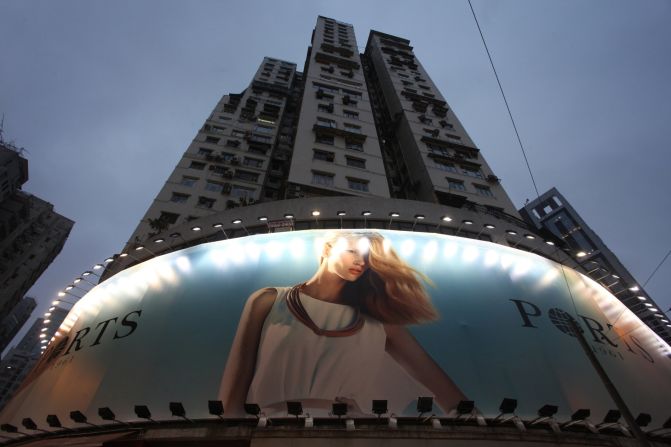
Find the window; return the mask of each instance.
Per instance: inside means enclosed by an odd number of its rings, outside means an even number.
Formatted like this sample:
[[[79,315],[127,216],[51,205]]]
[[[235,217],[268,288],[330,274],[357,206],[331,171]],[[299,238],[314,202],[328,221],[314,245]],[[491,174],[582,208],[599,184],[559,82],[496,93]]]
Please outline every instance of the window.
[[[362,143],[348,140],[346,140],[346,148],[352,150],[360,151],[361,152],[363,151],[363,147]]]
[[[159,216],[159,220],[167,223],[168,224],[172,224],[176,223],[177,219],[179,218],[179,214],[167,212],[162,211]]]
[[[430,143],[425,143],[430,152],[436,154],[447,156],[451,155],[450,154],[448,149],[442,146]]]
[[[357,112],[352,111],[348,110],[343,110],[343,114],[345,118],[356,119],[358,120],[359,118],[359,113]]]
[[[461,137],[459,136],[448,133],[446,133],[447,138],[455,140],[461,140]]]
[[[480,185],[474,184],[475,189],[477,194],[487,197],[494,197],[493,193],[489,187]]]
[[[180,184],[184,186],[191,187],[195,185],[199,178],[187,176],[183,176],[181,181]]]
[[[209,197],[204,197],[200,196],[198,199],[198,203],[197,203],[196,207],[201,208],[211,209],[214,205],[216,201],[215,199],[207,198]]]
[[[240,141],[238,140],[234,140],[228,139],[226,142],[226,146],[231,147],[239,147],[240,145]]]
[[[335,158],[335,154],[332,152],[315,149],[313,149],[313,160],[319,160],[329,162],[333,162]]]
[[[367,160],[354,157],[346,156],[346,161],[348,166],[365,169],[366,167],[366,161]]]
[[[217,182],[207,181],[205,188],[208,191],[217,192],[221,192],[223,189],[223,184]]]
[[[257,133],[267,134],[271,134],[274,132],[274,128],[269,126],[262,125],[258,125],[254,127],[254,132]]]
[[[211,136],[207,136],[205,140],[205,142],[209,143],[216,144],[220,141],[220,138]]]
[[[197,170],[204,170],[206,163],[201,162],[191,161],[189,168]]]
[[[347,123],[344,123],[344,129],[349,132],[356,133],[361,133],[361,126],[351,124]]]
[[[233,130],[231,134],[232,136],[237,137],[245,137],[246,133],[243,131],[237,130]]]
[[[170,201],[176,203],[183,203],[187,202],[187,201],[190,196],[187,194],[185,194],[173,192]]]
[[[229,162],[235,158],[235,155],[230,153],[222,152],[221,155],[222,159],[226,162]]]
[[[319,117],[317,117],[317,125],[323,127],[333,128],[337,128],[337,124],[336,121],[330,119]]]
[[[439,159],[433,158],[432,157],[433,162],[433,166],[444,171],[457,173],[459,171],[458,170],[454,164]]]
[[[334,186],[334,174],[315,171],[313,171],[312,182],[313,184],[325,186]]]
[[[235,178],[241,180],[253,182],[255,182],[258,180],[259,174],[247,171],[241,170],[236,170],[235,173]]]
[[[261,168],[263,164],[263,160],[248,157],[244,157],[243,161],[243,165],[256,168]]]
[[[454,126],[446,121],[447,120],[442,120],[438,122],[442,127],[452,129],[454,129]]]
[[[232,185],[232,186],[230,194],[232,197],[241,198],[253,198],[253,197],[255,190],[254,188],[249,188],[237,185]]]
[[[315,141],[322,144],[334,145],[334,137],[331,135],[317,135]]]
[[[204,148],[200,147],[202,148],[199,148],[197,155],[204,157],[212,154],[213,152],[213,150]]]
[[[333,104],[320,104],[322,103],[318,104],[318,111],[324,113],[333,113],[333,109],[334,110]]]
[[[368,192],[369,190],[369,182],[366,180],[351,178],[347,177],[348,183],[348,187],[351,189],[364,192]]]
[[[456,180],[448,178],[447,180],[449,189],[453,190],[462,191],[466,191],[466,188],[464,182],[459,180]]]
[[[468,167],[462,166],[462,173],[469,176],[483,179],[484,177],[482,173],[479,169]]]

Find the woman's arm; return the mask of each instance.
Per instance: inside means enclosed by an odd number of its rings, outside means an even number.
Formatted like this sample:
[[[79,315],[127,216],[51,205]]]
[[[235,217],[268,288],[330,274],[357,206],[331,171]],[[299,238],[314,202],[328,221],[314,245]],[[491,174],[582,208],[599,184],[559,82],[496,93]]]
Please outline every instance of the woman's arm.
[[[456,407],[459,402],[467,398],[450,378],[422,347],[404,326],[385,324],[384,327],[387,335],[386,350],[397,363],[416,380],[429,389],[442,409],[447,412]]]
[[[266,288],[257,291],[249,297],[242,312],[236,333],[227,360],[219,392],[227,414],[232,415],[244,415],[244,405],[251,382],[253,378],[259,344],[263,325],[274,303],[277,293],[276,289]]]

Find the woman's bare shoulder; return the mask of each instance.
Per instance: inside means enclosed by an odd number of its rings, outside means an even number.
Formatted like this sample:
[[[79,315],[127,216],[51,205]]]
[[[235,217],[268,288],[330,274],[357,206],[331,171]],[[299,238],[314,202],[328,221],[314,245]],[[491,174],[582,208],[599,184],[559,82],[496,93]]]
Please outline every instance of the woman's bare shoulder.
[[[276,288],[267,287],[258,290],[252,293],[249,297],[247,301],[247,305],[252,312],[269,311],[273,304],[276,298],[278,293]]]

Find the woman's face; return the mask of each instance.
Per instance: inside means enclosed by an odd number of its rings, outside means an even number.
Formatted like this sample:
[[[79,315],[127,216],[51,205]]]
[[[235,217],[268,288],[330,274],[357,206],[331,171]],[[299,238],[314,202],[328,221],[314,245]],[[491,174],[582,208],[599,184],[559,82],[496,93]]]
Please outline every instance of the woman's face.
[[[337,275],[344,280],[353,282],[360,278],[369,266],[367,261],[369,242],[367,238],[350,239],[340,238],[332,245],[327,259],[328,265],[327,267],[329,272]]]

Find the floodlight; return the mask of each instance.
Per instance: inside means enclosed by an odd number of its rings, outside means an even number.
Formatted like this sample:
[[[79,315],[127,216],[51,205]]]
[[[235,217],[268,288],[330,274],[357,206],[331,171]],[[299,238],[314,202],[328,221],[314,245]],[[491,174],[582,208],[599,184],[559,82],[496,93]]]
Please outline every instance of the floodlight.
[[[433,397],[418,397],[417,402],[417,410],[421,417],[421,414],[431,412],[433,408]]]
[[[0,424],[0,429],[3,431],[10,433],[16,433],[18,432],[18,428],[16,426],[6,423],[1,425]]]
[[[467,414],[471,414],[475,408],[474,401],[470,400],[463,400],[459,402],[457,406],[456,411],[459,416]]]
[[[508,398],[504,398],[501,403],[499,409],[500,410],[502,414],[514,413],[515,410],[517,406],[517,399]]]
[[[74,422],[79,423],[83,423],[88,424],[87,417],[80,411],[76,410],[70,412],[70,417]]]
[[[590,409],[580,409],[578,410],[572,414],[571,419],[573,421],[577,421],[586,419],[590,416],[591,412]]]
[[[373,400],[372,403],[372,412],[378,416],[378,419],[382,414],[386,414],[388,411],[388,401],[386,400]]]
[[[52,414],[47,416],[46,420],[47,424],[51,427],[58,428],[62,428],[62,425],[57,415]]]
[[[347,415],[348,409],[347,404],[343,402],[334,402],[332,405],[332,414],[339,417],[340,418],[345,415]]]
[[[98,409],[98,413],[99,417],[103,420],[109,420],[116,421],[116,417],[113,411],[108,407],[102,407]]]
[[[224,413],[224,409],[222,401],[218,400],[209,400],[208,402],[208,406],[209,414],[217,416],[221,418]]]
[[[172,416],[174,416],[186,419],[186,415],[184,407],[182,403],[180,402],[170,402],[169,404],[169,408],[171,412]]]
[[[555,405],[547,405],[547,404],[543,406],[538,410],[538,416],[541,418],[547,418],[552,417],[557,413],[558,409],[559,408]]]
[[[652,419],[651,415],[646,413],[641,413],[636,417],[635,422],[639,427],[645,427],[649,425]]]
[[[150,421],[154,422],[152,418],[151,417],[151,413],[149,409],[146,405],[135,405],[134,407],[134,411],[137,416],[138,417],[144,419],[150,420]]]
[[[257,417],[260,415],[261,411],[260,407],[258,404],[254,403],[245,403],[244,405],[244,409],[246,413]]]
[[[287,401],[286,403],[287,409],[287,413],[296,417],[296,418],[303,413],[303,410],[302,403],[298,401]]]
[[[22,421],[22,425],[27,429],[32,430],[38,430],[36,423],[30,418],[24,418]]]
[[[602,422],[604,424],[610,424],[617,423],[620,418],[621,418],[621,414],[619,410],[609,410],[604,418]]]

